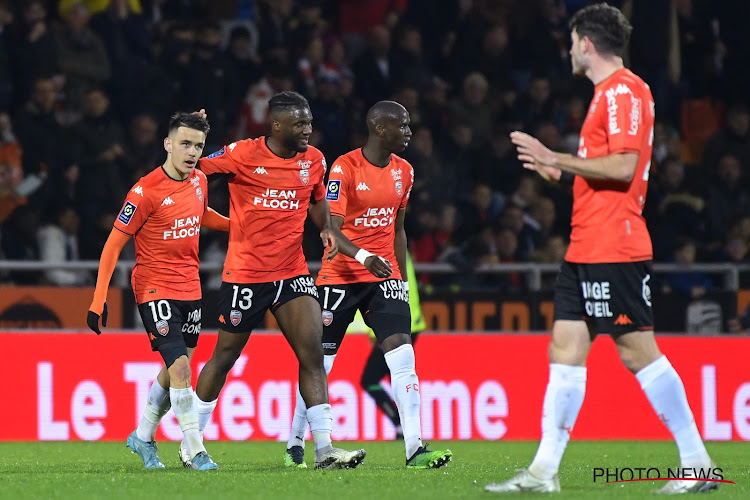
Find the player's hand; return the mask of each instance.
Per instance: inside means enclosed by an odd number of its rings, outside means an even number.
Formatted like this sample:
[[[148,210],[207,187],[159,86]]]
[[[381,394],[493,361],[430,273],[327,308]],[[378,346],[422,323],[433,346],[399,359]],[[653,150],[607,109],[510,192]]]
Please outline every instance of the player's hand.
[[[87,318],[87,324],[90,329],[99,335],[101,332],[99,326],[99,321],[101,317],[102,326],[106,327],[107,324],[108,310],[106,302],[105,301],[101,315],[101,316],[95,312],[91,310],[88,311]]]
[[[207,120],[207,114],[205,109],[203,108],[199,109],[201,110],[191,113],[197,115]]]
[[[515,131],[510,134],[511,141],[517,146],[518,158],[522,163],[524,168],[537,172],[544,180],[556,182],[560,180],[561,170],[555,166],[557,163],[557,157],[555,153],[542,144],[539,140],[534,137],[522,132]]]
[[[386,278],[390,277],[393,271],[391,265],[389,261],[380,257],[376,255],[371,255],[366,258],[364,264],[368,271],[375,276],[379,278]]]
[[[327,250],[325,254],[326,260],[329,262],[333,260],[333,258],[339,253],[338,243],[334,235],[332,230],[326,228],[321,231],[320,235],[323,245]]]

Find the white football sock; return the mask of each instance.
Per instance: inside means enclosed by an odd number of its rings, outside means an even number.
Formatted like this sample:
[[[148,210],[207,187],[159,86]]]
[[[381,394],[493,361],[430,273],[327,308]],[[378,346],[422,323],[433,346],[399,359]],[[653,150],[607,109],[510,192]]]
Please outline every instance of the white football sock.
[[[391,385],[399,414],[404,437],[407,459],[411,458],[422,444],[421,437],[420,402],[419,382],[415,369],[415,354],[411,344],[404,344],[384,354],[391,376]]]
[[[170,386],[170,397],[173,410],[181,428],[190,458],[192,458],[200,452],[205,452],[199,428],[199,419],[192,387],[177,389]]]
[[[331,438],[332,422],[332,410],[330,404],[320,404],[307,409],[307,419],[309,423],[313,439],[316,452],[316,459],[320,452],[332,446]]]
[[[666,356],[662,356],[638,372],[636,376],[655,411],[671,432],[678,446],[682,467],[707,467],[710,463],[710,459],[697,428],[693,415],[688,403],[683,383]]]
[[[287,449],[297,446],[305,447],[305,435],[308,425],[306,405],[302,397],[298,385],[296,392],[296,404],[289,439],[287,445]],[[324,356],[324,366],[327,376],[332,369],[336,354]]]
[[[199,429],[202,434],[209,421],[212,413],[217,405],[218,399],[210,402],[205,402],[202,400],[194,392],[194,397],[199,419]]]
[[[542,428],[542,437],[536,454],[529,468],[529,472],[542,479],[551,479],[558,471],[560,463],[585,396],[587,367],[573,366],[555,363],[551,363],[549,380],[543,403]]]
[[[169,391],[165,389],[159,384],[158,379],[155,379],[150,388],[147,399],[147,403],[136,431],[138,438],[144,441],[149,442],[153,441],[157,429],[161,419],[167,413],[171,406],[169,395]]]

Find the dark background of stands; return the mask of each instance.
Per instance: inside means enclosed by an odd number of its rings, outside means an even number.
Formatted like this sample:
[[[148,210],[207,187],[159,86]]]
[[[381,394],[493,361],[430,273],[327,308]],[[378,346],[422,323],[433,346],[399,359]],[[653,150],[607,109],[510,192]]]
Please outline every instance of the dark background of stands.
[[[523,262],[560,263],[570,230],[571,190],[548,184],[521,168],[507,135],[512,130],[527,130],[553,149],[574,153],[592,91],[591,82],[570,76],[568,19],[586,0],[90,0],[84,1],[0,0],[0,260],[97,260],[128,188],[165,158],[162,142],[169,116],[176,111],[207,110],[211,126],[206,154],[232,141],[266,133],[267,99],[276,92],[293,88],[308,97],[314,117],[312,144],[323,150],[330,166],[337,156],[362,145],[366,137],[364,114],[375,101],[393,98],[410,110],[413,139],[404,156],[415,166],[416,182],[406,217],[410,249],[417,263],[448,262],[459,270],[458,276],[420,276],[428,287],[524,293],[524,282],[518,275],[474,275],[471,270],[482,264]],[[750,236],[750,117],[746,101],[747,72],[750,67],[750,2],[667,0],[655,2],[615,1],[635,25],[626,64],[652,87],[657,112],[649,192],[645,210],[657,262],[749,263]],[[697,271],[658,276],[658,291],[697,299],[722,287],[720,279]],[[28,272],[0,271],[0,284],[92,285],[95,275],[88,271]],[[221,262],[226,250],[226,236],[205,230],[201,236],[202,261]],[[228,214],[227,187],[220,182],[211,185],[209,204]],[[307,228],[305,251],[310,261],[322,255],[315,229]],[[221,277],[203,276],[209,287]],[[121,258],[133,258],[132,244]],[[748,286],[743,272],[740,287]]]

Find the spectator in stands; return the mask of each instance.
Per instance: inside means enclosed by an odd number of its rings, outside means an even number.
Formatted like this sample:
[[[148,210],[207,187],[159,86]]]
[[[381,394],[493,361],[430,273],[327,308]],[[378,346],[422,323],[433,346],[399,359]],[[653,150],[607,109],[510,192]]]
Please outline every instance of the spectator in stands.
[[[63,15],[65,23],[56,30],[55,37],[60,67],[66,78],[66,105],[69,110],[74,111],[82,108],[84,96],[88,90],[105,84],[111,76],[111,65],[103,42],[89,26],[90,14],[86,3],[78,1],[69,5]]]
[[[700,272],[686,270],[682,272],[672,273],[668,274],[663,291],[666,293],[675,292],[689,297],[693,299],[698,299],[704,296],[714,287],[710,276]],[[688,268],[696,262],[696,256],[697,250],[695,241],[688,237],[680,236],[675,241],[672,255],[675,263],[686,268]]]
[[[91,89],[85,95],[84,117],[74,130],[80,176],[79,189],[84,195],[80,201],[80,213],[84,239],[94,227],[98,216],[102,213],[116,212],[128,186],[126,180],[129,176],[127,169],[129,165],[125,159],[125,135],[120,123],[109,113],[110,103],[109,97],[103,90]]]
[[[49,23],[47,15],[46,3],[41,0],[33,0],[26,2],[23,11],[23,24],[19,25],[11,37],[11,44],[15,94],[14,99],[17,105],[25,103],[30,95],[34,81],[42,77],[50,78],[59,73],[57,45]]]
[[[305,46],[302,55],[297,62],[298,80],[297,85],[306,96],[312,97],[316,96],[317,87],[316,81],[324,68],[324,63],[325,53],[323,40],[319,37],[314,37]]]
[[[255,84],[249,88],[240,109],[235,139],[255,138],[268,133],[268,101],[274,94],[294,88],[292,75],[289,68],[278,62],[271,65],[264,73],[263,77]]]
[[[397,41],[392,51],[392,58],[391,56],[393,81],[397,84],[409,83],[413,85],[418,82],[424,81],[432,75],[432,71],[424,54],[422,36],[419,30],[415,27],[411,25],[403,25],[397,28]]]
[[[456,239],[459,241],[465,241],[480,233],[486,228],[491,228],[493,222],[500,213],[503,208],[504,201],[502,197],[493,192],[488,185],[480,183],[476,183],[473,187],[468,201],[460,206],[459,213],[460,224],[457,230]]]
[[[389,55],[391,48],[391,34],[387,27],[380,25],[373,27],[369,37],[369,49],[354,63],[353,70],[356,76],[355,93],[364,103],[365,107],[369,107],[377,101],[385,99],[391,94],[394,87],[393,72],[393,65]]]
[[[54,222],[42,226],[37,233],[40,261],[48,263],[74,262],[80,260],[78,246],[78,236],[80,220],[75,208],[71,206],[62,206],[57,209]],[[91,275],[86,271],[55,269],[44,272],[44,278],[47,283],[57,286],[82,286],[91,284]]]
[[[90,23],[91,28],[103,42],[112,68],[111,91],[113,98],[113,107],[120,116],[129,117],[142,106],[142,96],[149,90],[142,83],[153,57],[150,35],[145,17],[134,10],[138,5],[130,0],[111,0],[106,9],[92,16]]]
[[[23,179],[23,173],[21,161],[21,148],[13,132],[10,116],[5,112],[0,111],[0,224],[3,224],[6,220],[18,206],[25,204],[26,200],[24,194],[18,192],[17,188]]]
[[[261,59],[258,55],[256,49],[253,45],[250,31],[245,25],[236,25],[230,32],[228,45],[226,49],[225,55],[235,74],[238,80],[238,86],[242,94],[246,92],[250,85],[256,82],[261,77]]]
[[[125,148],[128,153],[124,158],[127,163],[125,179],[125,185],[134,185],[139,178],[145,175],[163,162],[164,153],[163,144],[159,134],[158,124],[154,116],[147,113],[140,113],[131,120],[128,129]]]
[[[715,252],[726,238],[731,221],[737,220],[743,214],[750,213],[750,194],[748,193],[743,168],[738,157],[728,152],[722,155],[715,170],[716,180],[711,183],[708,193],[706,212],[707,228],[707,252]]]
[[[13,21],[13,12],[9,0],[0,0],[0,110],[9,110],[11,106],[13,94],[13,70],[11,58],[11,36],[9,32],[9,28]]]
[[[721,157],[727,153],[735,155],[742,165],[750,165],[750,111],[744,103],[733,103],[727,110],[725,125],[709,139],[704,149],[702,164],[705,172],[713,172],[718,164]]]
[[[472,132],[472,147],[476,148],[485,146],[489,141],[495,116],[492,106],[488,98],[489,83],[484,75],[478,72],[472,72],[464,78],[460,97],[453,99],[449,104],[451,119],[471,124]]]
[[[349,136],[348,131],[351,125],[339,91],[341,79],[338,74],[323,67],[317,78],[317,97],[310,100],[310,109],[315,119],[315,129],[323,136],[319,147],[327,157],[334,159],[346,153],[349,147]]]

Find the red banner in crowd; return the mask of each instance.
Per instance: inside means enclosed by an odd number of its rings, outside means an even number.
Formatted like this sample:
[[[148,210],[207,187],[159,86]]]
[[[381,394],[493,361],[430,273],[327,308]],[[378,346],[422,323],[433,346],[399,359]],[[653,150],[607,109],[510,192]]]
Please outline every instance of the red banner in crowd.
[[[158,354],[151,351],[145,334],[107,332],[100,336],[89,333],[0,333],[0,344],[3,348],[0,376],[5,382],[3,398],[9,405],[5,425],[0,426],[0,440],[124,440],[137,424],[151,382],[162,365]],[[539,439],[541,407],[548,376],[547,335],[469,334],[423,334],[415,345],[422,400],[423,439]],[[208,440],[287,439],[293,411],[298,364],[281,334],[255,334],[230,374],[205,435]],[[682,377],[700,431],[706,440],[750,440],[750,374],[746,359],[750,346],[750,338],[660,337],[659,344]],[[653,412],[635,379],[620,363],[612,340],[603,336],[596,341],[590,355],[586,398],[573,434],[574,439],[670,439],[669,433]],[[359,385],[361,371],[371,346],[365,336],[351,335],[345,342],[330,377],[330,392],[334,415],[334,440],[369,440],[394,438],[394,429]],[[193,360],[195,375],[210,356],[217,336],[203,333]],[[180,428],[170,411],[160,427],[159,439],[181,440]]]

